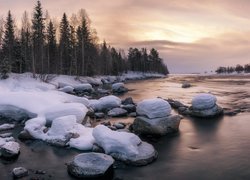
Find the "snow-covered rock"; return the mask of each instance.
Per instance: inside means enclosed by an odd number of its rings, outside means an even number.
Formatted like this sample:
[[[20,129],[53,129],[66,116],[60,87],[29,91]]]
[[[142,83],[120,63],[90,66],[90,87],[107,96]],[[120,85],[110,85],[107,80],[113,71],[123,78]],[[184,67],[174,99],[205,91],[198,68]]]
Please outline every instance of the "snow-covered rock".
[[[101,98],[98,100],[90,100],[89,103],[90,103],[89,106],[96,111],[99,111],[110,110],[114,108],[119,107],[121,104],[121,99],[115,96],[111,95],[110,96],[106,96]]]
[[[149,118],[157,118],[169,116],[171,113],[171,107],[168,102],[164,100],[159,98],[154,98],[156,99],[150,99],[144,100],[138,103],[137,106],[136,111],[139,116],[145,116]]]
[[[58,82],[58,86],[59,90],[61,88],[69,87],[72,87],[72,85],[68,83],[64,82]]]
[[[93,92],[93,88],[91,84],[87,83],[82,84],[76,85],[74,87],[74,91],[77,93],[81,93],[88,92],[89,93]]]
[[[20,153],[20,145],[16,142],[15,142],[9,141],[11,142],[6,142],[1,148],[0,153],[1,151],[1,157],[8,159],[16,158]]]
[[[35,118],[28,120],[25,124],[24,130],[28,132],[33,138],[38,139],[44,140],[46,139],[46,135],[45,135],[44,131],[46,128],[46,121],[45,117],[39,117]]]
[[[146,164],[151,162],[156,158],[156,154],[157,154],[155,150],[152,146],[148,150],[144,150],[140,148],[140,145],[143,144],[139,137],[134,134],[125,132],[121,132],[113,131],[106,127],[102,125],[99,125],[95,127],[93,131],[93,135],[98,146],[102,147],[104,150],[106,154],[108,154],[117,159],[131,164],[137,165],[137,160],[139,159],[145,163],[139,165],[146,165]]]
[[[74,157],[73,161],[68,164],[68,172],[75,177],[80,178],[97,178],[109,176],[108,175],[109,173],[112,174],[113,168],[114,159],[110,156],[105,154],[97,153],[83,153]],[[110,179],[110,176],[109,178],[107,177],[107,179]]]
[[[192,100],[192,108],[198,110],[202,110],[209,109],[215,106],[217,100],[215,96],[211,94],[201,93],[203,94],[199,94],[195,96]]]
[[[28,170],[26,168],[22,167],[16,167],[18,168],[14,168],[12,171],[13,177],[15,179],[21,178],[27,176],[28,176]]]
[[[6,130],[13,129],[15,126],[15,124],[6,124],[8,123],[0,125],[0,131],[5,131]]]
[[[26,110],[12,105],[6,105],[2,104],[1,106],[0,104],[0,117],[3,119],[7,119],[9,121],[19,121],[28,120],[28,119],[36,117],[37,115]]]
[[[211,94],[207,94],[203,93],[195,96],[192,100],[192,106],[188,109],[190,113],[188,113],[192,116],[206,118],[217,116],[222,114],[223,113],[223,109],[216,104],[216,100],[217,100],[215,96]]]
[[[121,83],[116,83],[112,85],[112,92],[115,93],[119,93],[117,94],[121,93],[124,93],[128,91],[129,90],[125,87],[124,83],[123,83],[119,82]]]
[[[180,120],[181,120],[180,116],[176,115],[170,115],[172,116],[168,116],[160,118],[150,119],[146,117],[142,116],[137,116],[132,125],[133,129],[133,131],[137,133],[137,134],[152,135],[162,136],[167,134],[170,133],[177,132],[179,129]]]
[[[74,88],[71,86],[66,86],[57,90],[67,93],[74,93]]]
[[[115,117],[119,117],[126,116],[128,114],[127,110],[120,108],[115,108],[109,111],[108,112],[108,116]]]
[[[76,116],[76,119],[78,123],[82,123],[82,122],[88,111],[88,109],[83,104],[77,103],[63,103],[65,104],[60,104],[53,106],[49,107],[42,112],[43,115],[44,113],[47,123],[50,124],[51,124],[53,120],[59,117],[65,116],[72,115]]]

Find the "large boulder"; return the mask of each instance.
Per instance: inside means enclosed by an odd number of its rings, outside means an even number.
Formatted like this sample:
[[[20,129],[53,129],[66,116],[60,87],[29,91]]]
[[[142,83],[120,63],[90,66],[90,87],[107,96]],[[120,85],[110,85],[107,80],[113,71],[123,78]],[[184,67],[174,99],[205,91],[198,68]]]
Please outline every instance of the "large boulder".
[[[181,120],[180,116],[176,115],[171,115],[173,116],[168,116],[160,118],[150,119],[146,117],[142,116],[137,116],[132,125],[134,132],[138,134],[162,136],[170,133],[177,132],[179,129],[180,120]]]
[[[117,159],[126,163],[128,163],[134,165],[145,165],[152,162],[157,156],[157,153],[154,148],[150,145],[141,141],[139,137],[132,133],[125,132],[121,132],[113,131],[106,127],[102,125],[99,125],[95,127],[93,131],[93,135],[96,141],[97,145],[103,148],[106,154],[108,154]]]
[[[121,83],[116,83],[112,85],[112,92],[115,93],[119,94],[127,92],[129,90],[125,87],[124,83],[119,82]]]
[[[37,116],[37,114],[32,113],[26,110],[15,106],[9,105],[0,105],[0,119],[4,119],[10,121],[17,121],[19,122],[25,120],[25,121],[29,119],[33,118]]]
[[[191,117],[192,116],[206,118],[214,117],[222,114],[223,113],[223,109],[216,104],[217,99],[216,98],[214,95],[210,94],[209,94],[201,93],[203,94],[199,94],[192,99],[192,105],[189,109]]]
[[[83,153],[74,157],[73,161],[68,164],[68,170],[69,174],[70,174],[77,178],[97,178],[109,176],[112,176],[114,159],[110,156],[105,154],[97,153]],[[113,177],[108,177],[111,178]]]
[[[159,98],[154,98],[156,99],[150,99],[144,100],[138,103],[136,109],[137,115],[141,116],[145,116],[151,119],[154,118],[159,118],[169,116],[171,113],[171,107],[168,102],[164,100]]]

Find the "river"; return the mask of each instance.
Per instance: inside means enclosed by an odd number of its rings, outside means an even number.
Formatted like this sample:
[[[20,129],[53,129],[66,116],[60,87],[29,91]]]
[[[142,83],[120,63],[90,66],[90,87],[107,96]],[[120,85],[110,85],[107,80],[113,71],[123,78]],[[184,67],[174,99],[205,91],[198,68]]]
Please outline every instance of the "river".
[[[250,156],[249,152],[250,146],[250,129],[250,76],[199,76],[195,75],[189,76],[180,75],[176,76],[173,75],[163,79],[156,79],[132,82],[125,85],[131,90],[121,98],[131,96],[137,102],[144,99],[158,97],[175,99],[189,105],[193,96],[198,93],[203,92],[210,92],[217,96],[218,104],[223,107],[230,108],[240,108],[243,112],[232,117],[226,116],[215,119],[197,119],[184,117],[181,122],[179,133],[163,137],[159,139],[152,139],[151,142],[159,153],[158,159],[150,165],[142,167],[117,166],[114,176],[118,179],[131,180],[153,180],[176,179],[250,179]],[[44,179],[73,179],[67,173],[66,163],[70,161],[74,156],[81,152],[76,150],[54,147],[40,141],[29,141],[25,142],[20,142],[21,146],[21,153],[18,159],[13,162],[8,162],[1,160],[0,167],[0,180],[11,179],[11,172],[14,167],[23,166],[31,170],[29,179],[33,177]],[[193,86],[188,89],[182,89],[180,83],[187,79]],[[36,174],[34,170],[43,170],[47,173],[43,175]],[[15,131],[14,138],[22,128],[21,127]]]

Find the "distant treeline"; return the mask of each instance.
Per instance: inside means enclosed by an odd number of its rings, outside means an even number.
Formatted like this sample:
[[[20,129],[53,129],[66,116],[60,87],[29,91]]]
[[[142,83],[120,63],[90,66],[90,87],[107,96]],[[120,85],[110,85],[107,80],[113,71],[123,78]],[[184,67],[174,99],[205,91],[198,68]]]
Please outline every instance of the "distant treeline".
[[[234,67],[230,66],[226,67],[218,67],[216,71],[214,71],[218,74],[226,73],[229,74],[236,72],[239,73],[245,72],[243,73],[250,73],[250,64],[247,64],[243,66],[238,64],[239,65],[237,65]]]
[[[127,71],[157,72],[159,73],[168,74],[168,69],[159,56],[157,50],[153,48],[149,52],[144,48],[140,50],[136,48],[130,48],[127,56],[123,50],[108,46],[105,41],[100,45],[98,39],[96,31],[91,26],[91,21],[85,10],[80,10],[77,14],[73,14],[70,18],[64,13],[60,23],[55,19],[50,18],[48,11],[44,12],[41,5],[40,1],[38,1],[33,11],[32,17],[30,21],[27,11],[24,12],[20,28],[17,27],[10,11],[9,11],[5,21],[0,19],[0,69],[2,78],[7,78],[9,72],[21,73],[26,72],[31,72],[35,75],[36,73],[41,74],[59,74],[83,76],[104,75],[117,75]]]

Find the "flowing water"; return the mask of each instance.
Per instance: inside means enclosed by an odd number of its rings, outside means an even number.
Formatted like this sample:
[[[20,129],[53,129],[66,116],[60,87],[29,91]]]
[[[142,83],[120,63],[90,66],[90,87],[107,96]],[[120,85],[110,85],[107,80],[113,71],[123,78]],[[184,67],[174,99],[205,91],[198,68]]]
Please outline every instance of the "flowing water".
[[[233,109],[240,108],[243,112],[233,117],[226,116],[215,119],[205,119],[185,118],[181,121],[179,133],[160,138],[151,142],[159,153],[158,159],[153,163],[147,166],[141,167],[136,167],[118,166],[115,170],[115,177],[126,180],[146,180],[185,179],[250,179],[250,139],[250,76],[235,76],[231,77],[227,76],[220,77],[214,76],[171,76],[167,78],[150,80],[128,83],[126,86],[131,90],[122,98],[130,96],[137,102],[144,99],[158,97],[175,99],[190,105],[191,98],[196,94],[202,92],[210,92],[217,96],[218,104],[224,107]],[[0,180],[11,179],[11,171],[14,167],[23,166],[31,170],[31,174],[29,178],[34,177],[42,179],[73,179],[67,174],[66,165],[74,156],[81,152],[76,150],[54,147],[40,141],[29,141],[25,142],[20,142],[21,146],[21,153],[19,157],[16,161],[12,162],[1,161],[0,166]],[[181,89],[181,83],[187,79],[193,86],[188,89]],[[34,170],[42,170],[46,171],[46,175],[37,175]],[[15,137],[20,128],[15,131]]]

